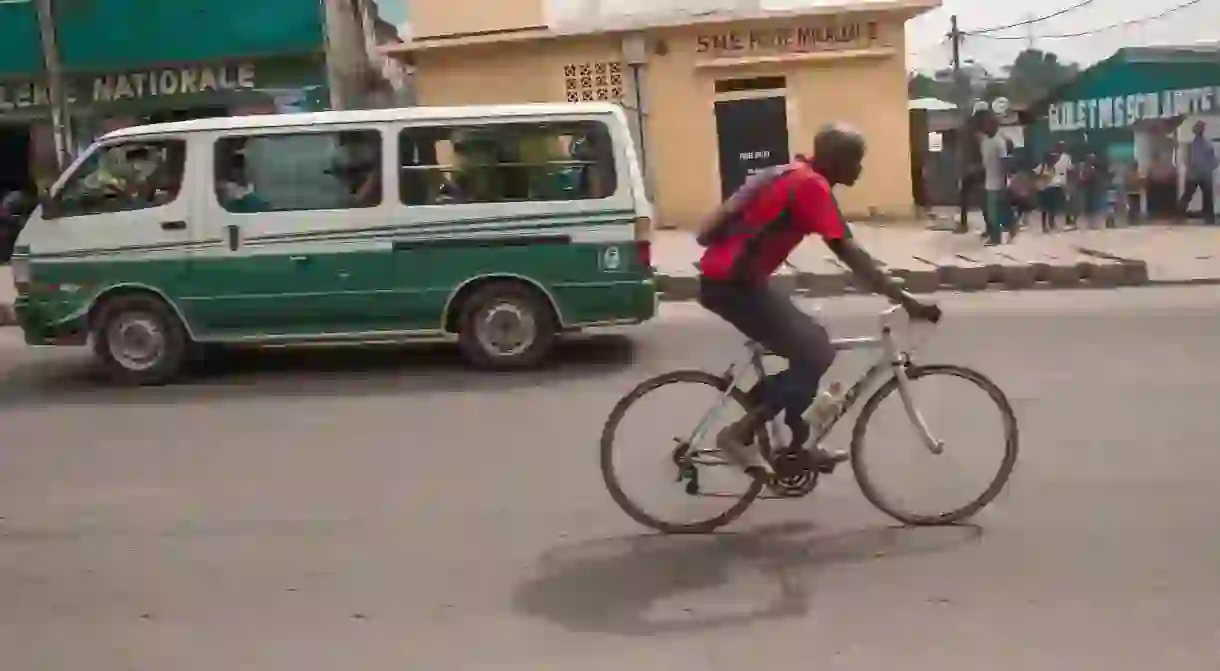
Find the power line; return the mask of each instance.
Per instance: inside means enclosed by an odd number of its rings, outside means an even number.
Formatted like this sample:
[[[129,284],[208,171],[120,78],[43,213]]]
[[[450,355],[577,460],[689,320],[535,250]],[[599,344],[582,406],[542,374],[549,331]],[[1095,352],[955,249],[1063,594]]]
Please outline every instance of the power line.
[[[1064,39],[1088,36],[1120,28],[1156,21],[1182,10],[1198,4],[1204,0],[1188,0],[1187,2],[1171,7],[1157,14],[1134,19],[1117,22],[1085,31],[1070,33],[1037,35],[1038,39]],[[980,35],[978,36],[994,40],[1012,40],[1016,39],[1025,40],[1029,38],[1025,36],[1008,36]]]
[[[997,32],[1019,27],[1026,26],[1048,20],[1081,9],[1091,4],[1096,0],[1083,0],[1078,3],[1049,14],[1020,21],[1015,23],[978,30],[968,31],[962,31],[966,35],[986,35],[990,33]]]

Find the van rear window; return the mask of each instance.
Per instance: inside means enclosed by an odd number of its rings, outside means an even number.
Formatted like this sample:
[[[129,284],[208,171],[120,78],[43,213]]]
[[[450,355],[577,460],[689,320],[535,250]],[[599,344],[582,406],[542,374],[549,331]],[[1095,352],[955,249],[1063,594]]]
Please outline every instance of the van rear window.
[[[403,130],[399,136],[400,193],[405,205],[434,205],[536,201],[566,201],[608,198],[616,193],[619,184],[610,132],[603,122],[587,121],[543,123],[498,123],[468,126],[414,127]]]

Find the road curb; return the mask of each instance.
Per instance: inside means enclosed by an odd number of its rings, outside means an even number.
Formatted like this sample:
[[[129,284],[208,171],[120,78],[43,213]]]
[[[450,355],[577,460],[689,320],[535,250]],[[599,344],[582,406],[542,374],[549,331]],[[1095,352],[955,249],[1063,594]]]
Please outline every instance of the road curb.
[[[1004,291],[1091,290],[1136,287],[1220,286],[1220,277],[1169,279],[1149,278],[1146,264],[1142,261],[1107,259],[1113,262],[1107,265],[1089,262],[1045,268],[1032,266],[1035,281],[1031,281],[1028,273],[1007,272],[1000,281],[981,282],[976,273],[955,273],[947,268],[941,270],[939,283],[935,286],[930,283],[910,287],[915,293]],[[872,293],[858,289],[850,278],[838,274],[822,275],[811,273],[801,273],[795,276],[795,294],[819,298]],[[673,302],[694,300],[697,296],[698,281],[696,276],[661,276],[656,277],[662,301]],[[780,286],[790,285],[790,278]]]

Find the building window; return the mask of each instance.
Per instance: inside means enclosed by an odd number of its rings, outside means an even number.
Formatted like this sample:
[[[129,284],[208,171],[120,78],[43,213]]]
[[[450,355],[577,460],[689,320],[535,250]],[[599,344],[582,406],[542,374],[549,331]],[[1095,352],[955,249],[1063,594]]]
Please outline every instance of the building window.
[[[217,199],[226,210],[237,213],[348,209],[373,207],[382,203],[381,152],[381,134],[375,130],[336,132],[240,136],[221,139],[216,143],[214,168]]]
[[[594,62],[570,63],[564,66],[565,93],[568,102],[590,102],[594,101],[613,102],[621,102],[623,97],[623,67],[620,62],[608,61],[592,61]]]
[[[468,127],[426,127],[405,129],[400,135],[401,197],[405,205],[429,205],[539,201],[566,201],[604,198],[613,195],[617,188],[613,146],[608,129],[602,122],[577,121],[535,124],[498,124]]]
[[[55,197],[46,214],[53,218],[142,210],[166,205],[176,200],[182,185],[186,151],[184,141],[135,142],[111,145],[94,152],[80,165]]]

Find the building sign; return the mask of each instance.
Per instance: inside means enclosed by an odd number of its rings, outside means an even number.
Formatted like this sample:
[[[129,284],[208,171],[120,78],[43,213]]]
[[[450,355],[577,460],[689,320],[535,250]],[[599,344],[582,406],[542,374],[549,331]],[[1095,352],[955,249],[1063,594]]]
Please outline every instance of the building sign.
[[[835,23],[819,25],[747,30],[732,30],[698,35],[696,52],[719,55],[770,53],[798,53],[863,47],[875,43],[879,38],[880,26],[876,21],[849,23]]]
[[[170,68],[147,71],[105,75],[69,81],[67,95],[70,103],[105,103],[214,92],[252,90],[256,88],[256,67],[250,63],[240,64]],[[49,94],[44,83],[0,83],[0,112],[48,106]]]
[[[1179,116],[1204,115],[1220,112],[1220,86],[1135,94],[1086,100],[1066,101],[1048,106],[1048,125],[1051,132],[1061,132],[1129,127],[1139,121],[1171,118]]]

